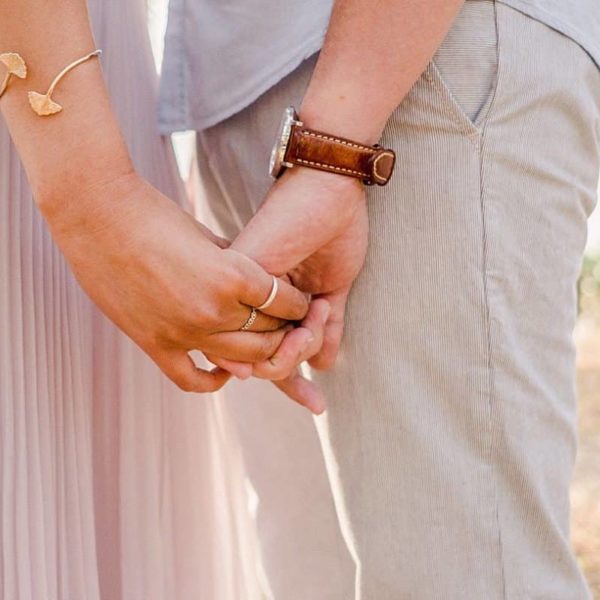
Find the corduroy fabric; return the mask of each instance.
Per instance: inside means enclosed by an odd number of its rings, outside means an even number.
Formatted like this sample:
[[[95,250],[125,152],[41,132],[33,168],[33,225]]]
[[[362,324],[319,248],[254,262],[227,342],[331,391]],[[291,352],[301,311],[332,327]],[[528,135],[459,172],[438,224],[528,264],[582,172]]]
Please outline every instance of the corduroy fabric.
[[[501,3],[467,1],[438,53],[389,121],[381,143],[397,151],[397,170],[389,187],[368,189],[371,232],[367,262],[351,293],[341,354],[333,372],[313,374],[325,389],[329,409],[317,422],[342,531],[356,566],[355,600],[496,600],[583,600],[590,596],[569,544],[569,488],[576,448],[573,326],[576,314],[576,284],[586,238],[586,221],[595,204],[599,170],[600,73],[591,58],[572,39]],[[270,182],[265,174],[273,133],[284,105],[300,101],[314,65],[311,60],[243,112],[199,135],[199,147],[204,173],[221,192],[208,198],[225,232],[232,236],[257,208]],[[265,415],[263,436],[283,424]],[[303,461],[304,450],[295,447],[282,461]],[[303,598],[291,592],[282,598]]]

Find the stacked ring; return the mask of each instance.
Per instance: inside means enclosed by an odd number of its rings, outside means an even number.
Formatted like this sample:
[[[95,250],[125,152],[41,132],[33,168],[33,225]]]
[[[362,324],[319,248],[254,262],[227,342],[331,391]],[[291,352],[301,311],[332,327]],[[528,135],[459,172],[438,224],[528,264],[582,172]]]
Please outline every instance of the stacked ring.
[[[273,303],[277,295],[278,291],[278,281],[277,277],[273,276],[271,281],[273,281],[271,290],[267,299],[263,304],[257,307],[252,307],[249,317],[239,330],[240,331],[247,331],[253,325],[256,320],[258,315],[258,311],[264,310],[270,307]]]
[[[258,313],[257,309],[253,307],[251,310],[250,316],[242,326],[239,331],[245,331],[249,329],[254,323],[257,317]]]
[[[278,281],[277,277],[273,276],[273,282],[271,291],[266,301],[261,305],[256,309],[258,310],[264,310],[271,306],[275,299],[278,291]]]

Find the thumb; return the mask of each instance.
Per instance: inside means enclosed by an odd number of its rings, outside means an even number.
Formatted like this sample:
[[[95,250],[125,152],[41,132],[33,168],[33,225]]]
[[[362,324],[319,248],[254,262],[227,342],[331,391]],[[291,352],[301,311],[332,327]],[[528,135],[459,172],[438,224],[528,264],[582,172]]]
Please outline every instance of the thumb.
[[[344,330],[344,321],[347,301],[350,290],[349,287],[341,291],[329,294],[324,294],[317,297],[325,299],[329,302],[331,308],[324,332],[323,343],[321,348],[318,353],[311,358],[308,362],[311,367],[318,370],[325,370],[330,369],[334,366],[339,350]]]
[[[272,382],[277,387],[292,400],[305,407],[315,415],[321,415],[326,409],[325,400],[321,392],[315,383],[301,376],[297,368],[292,374],[283,380]]]

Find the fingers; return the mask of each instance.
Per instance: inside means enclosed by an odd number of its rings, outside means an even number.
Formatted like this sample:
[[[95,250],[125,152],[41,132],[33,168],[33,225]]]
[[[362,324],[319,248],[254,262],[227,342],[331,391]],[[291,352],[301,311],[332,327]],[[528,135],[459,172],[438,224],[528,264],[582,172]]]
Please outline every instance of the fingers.
[[[215,333],[205,340],[200,350],[206,354],[237,362],[253,363],[263,361],[274,355],[286,334],[294,328],[290,325],[275,331],[260,333],[247,331],[243,332],[231,332]]]
[[[312,382],[301,376],[296,369],[295,372],[285,379],[273,382],[277,387],[291,399],[310,410],[313,414],[318,415],[322,414],[325,410],[326,406],[324,398],[317,386]]]
[[[245,380],[252,377],[253,365],[249,363],[238,362],[211,355],[205,355],[210,362],[223,369],[229,372],[240,380]]]
[[[261,311],[264,313],[276,317],[290,321],[301,321],[306,315],[308,311],[309,303],[307,295],[306,295],[283,279],[279,278],[277,293],[271,305]],[[255,296],[258,307],[266,301],[272,289],[273,283],[272,277],[270,279],[268,287],[263,287],[260,292],[257,291]]]
[[[331,307],[330,313],[325,328],[323,342],[322,346],[315,355],[308,359],[308,362],[311,367],[319,370],[327,370],[334,366],[339,350],[344,330],[344,321],[346,306],[350,288],[334,294],[321,296],[328,301]]]
[[[166,376],[174,382],[178,387],[184,391],[201,393],[214,392],[222,388],[231,376],[230,373],[220,368],[209,371],[204,370],[197,367],[189,354],[182,350],[170,350],[157,353],[151,356]]]
[[[288,321],[267,315],[258,310],[255,319],[250,327],[245,331],[258,332],[276,331],[288,323]],[[246,319],[238,324],[240,325],[233,331],[239,331],[241,327],[245,325],[245,324],[252,314],[252,307],[245,307]]]
[[[238,267],[242,270],[243,287],[239,300],[249,306],[261,306],[269,297],[273,288],[273,277],[252,260],[241,253],[229,249],[224,251],[236,256]],[[279,277],[277,294],[271,305],[261,312],[269,315],[290,321],[298,321],[303,319],[308,311],[308,298],[300,291],[283,279]]]
[[[300,327],[288,333],[275,353],[267,360],[257,363],[254,367],[253,374],[258,377],[273,380],[282,380],[295,372],[297,365],[319,352],[323,343],[325,327],[330,311],[329,303],[321,298],[312,302],[307,316],[302,323]]]

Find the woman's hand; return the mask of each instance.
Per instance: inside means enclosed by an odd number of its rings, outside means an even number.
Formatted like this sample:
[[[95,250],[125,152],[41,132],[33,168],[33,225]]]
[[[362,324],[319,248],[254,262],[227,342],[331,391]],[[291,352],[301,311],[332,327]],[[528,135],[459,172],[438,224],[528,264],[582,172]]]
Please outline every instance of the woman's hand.
[[[238,331],[250,315],[251,307],[260,305],[269,297],[273,279],[252,260],[237,252],[222,248],[209,239],[205,229],[190,216],[135,174],[130,172],[114,181],[96,186],[60,205],[60,210],[49,209],[58,202],[39,202],[55,238],[83,288],[104,313],[145,351],[171,380],[186,391],[207,392],[220,389],[231,375],[221,367],[209,372],[197,368],[188,353],[193,348],[211,356],[241,363],[255,363],[272,357],[288,330],[287,321],[303,319],[309,309],[306,297],[292,286],[282,281],[275,301],[264,313],[260,312],[249,332]],[[253,368],[248,364],[248,376]]]

